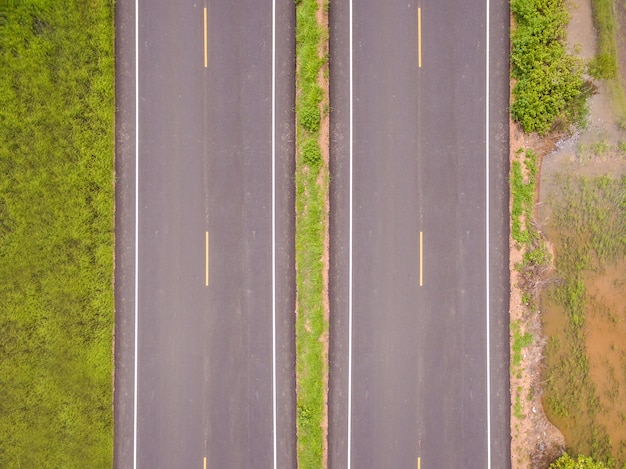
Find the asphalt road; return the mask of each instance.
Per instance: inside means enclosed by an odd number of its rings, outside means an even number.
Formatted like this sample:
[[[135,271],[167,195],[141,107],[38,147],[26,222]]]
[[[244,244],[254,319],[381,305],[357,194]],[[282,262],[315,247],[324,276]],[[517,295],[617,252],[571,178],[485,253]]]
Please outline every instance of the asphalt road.
[[[276,0],[276,49],[272,41],[273,1],[138,1],[138,15],[133,1],[121,0],[116,3],[117,103],[117,142],[115,420],[115,468],[295,468],[294,273],[293,105],[294,99],[294,3],[290,0]],[[138,19],[138,51],[135,46],[135,19]],[[275,62],[275,100],[273,96],[273,58]],[[275,103],[275,132],[272,126],[272,110]],[[134,71],[138,56],[138,79]]]
[[[331,306],[329,468],[504,468],[510,466],[509,442],[508,339],[508,114],[508,2],[491,0],[488,42],[486,0],[354,1],[351,14],[349,0],[331,1],[331,255],[330,292]]]

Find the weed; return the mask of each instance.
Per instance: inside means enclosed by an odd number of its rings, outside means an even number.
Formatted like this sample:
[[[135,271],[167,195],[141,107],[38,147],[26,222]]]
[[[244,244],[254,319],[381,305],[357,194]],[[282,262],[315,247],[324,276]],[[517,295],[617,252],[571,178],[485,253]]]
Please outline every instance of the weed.
[[[602,141],[591,143],[591,150],[594,154],[596,156],[602,157],[607,155],[610,152],[611,148],[610,144],[605,140],[602,140]]]
[[[537,157],[535,153],[531,150],[523,151],[517,153],[518,158],[523,155],[522,161],[514,160],[511,165],[511,181],[512,205],[511,213],[512,221],[512,236],[514,240],[522,244],[527,244],[537,235],[530,226],[530,222],[533,217],[533,212],[535,192],[536,175],[538,170],[536,161]]]
[[[522,334],[521,327],[519,322],[511,322],[511,329],[513,336],[513,342],[512,349],[513,347],[512,366],[515,368],[519,366],[521,362],[522,358],[522,349],[527,347],[531,345],[533,341],[533,335],[528,332]]]
[[[521,398],[520,396],[522,389],[521,387],[518,387],[516,394],[513,412],[515,417],[521,420],[525,418],[525,416],[522,410]]]
[[[592,59],[589,62],[587,66],[587,71],[594,79],[611,79],[616,77],[617,71],[617,64],[615,55],[612,55],[608,53],[602,53],[597,55]]]

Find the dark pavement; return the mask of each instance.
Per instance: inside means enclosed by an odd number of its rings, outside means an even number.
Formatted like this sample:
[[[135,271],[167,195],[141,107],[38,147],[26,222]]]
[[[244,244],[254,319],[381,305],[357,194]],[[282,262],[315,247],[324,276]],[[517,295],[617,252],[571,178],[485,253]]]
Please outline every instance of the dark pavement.
[[[500,468],[509,467],[508,382],[508,114],[508,4],[492,1],[490,16],[489,210],[487,214],[486,107],[486,3],[482,1],[399,2],[355,1],[353,7],[353,136],[349,124],[349,2],[331,2],[331,286],[331,310],[329,467],[376,468]],[[349,341],[350,249],[352,253],[352,348]],[[421,10],[421,68],[418,64],[418,6]],[[348,395],[350,351],[352,355],[352,395]],[[349,160],[350,137],[354,142],[352,175]],[[350,244],[350,211],[353,217],[352,248]],[[350,208],[350,177],[354,186]]]
[[[275,192],[272,171],[272,3],[252,0],[236,2],[169,2],[161,0],[139,3],[139,195],[138,348],[136,461],[139,468],[202,467],[206,457],[206,468],[295,467],[294,277],[293,200],[294,3],[289,0],[276,1],[276,113]],[[115,467],[134,467],[134,314],[135,146],[134,4],[121,0],[117,5],[118,109],[117,120],[117,198]],[[273,397],[273,310],[276,318],[276,406]],[[207,68],[204,64],[204,7],[207,7]],[[206,232],[209,236],[209,283],[206,287]],[[276,416],[276,462],[274,458],[274,412]],[[275,240],[273,244],[273,212],[275,217]]]

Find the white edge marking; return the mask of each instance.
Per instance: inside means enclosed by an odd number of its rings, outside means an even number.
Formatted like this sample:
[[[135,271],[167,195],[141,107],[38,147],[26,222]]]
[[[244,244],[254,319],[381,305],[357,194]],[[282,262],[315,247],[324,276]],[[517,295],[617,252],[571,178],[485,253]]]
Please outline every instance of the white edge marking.
[[[139,10],[139,0],[135,0],[135,235],[134,284],[134,376],[133,409],[133,468],[137,469],[137,458],[138,392],[138,332],[139,320],[138,316],[139,282],[139,186],[139,67],[138,63],[139,59],[139,22],[138,18]]]
[[[275,122],[276,64],[276,39],[275,35],[276,27],[276,1],[272,0],[272,106],[271,115],[272,169],[272,353],[273,357],[272,366],[272,395],[273,417],[273,468],[277,469],[277,422],[276,403],[277,399],[276,372],[276,266],[276,241],[275,237],[276,231],[275,188],[275,134],[276,130],[275,126]]]
[[[349,2],[349,173],[349,268],[348,305],[348,327],[349,331],[348,344],[348,407],[347,438],[347,469],[351,469],[351,439],[352,417],[351,413],[352,409],[352,349],[353,297],[353,248],[352,244],[353,230],[353,23],[353,4],[351,0]]]
[[[487,468],[491,469],[491,406],[490,383],[490,239],[489,235],[490,219],[490,194],[489,190],[490,174],[490,118],[489,111],[490,93],[489,88],[490,66],[490,0],[486,0],[486,68],[485,133],[485,162],[486,166],[485,187],[485,201],[486,205],[485,209],[486,249],[486,352],[487,406]]]

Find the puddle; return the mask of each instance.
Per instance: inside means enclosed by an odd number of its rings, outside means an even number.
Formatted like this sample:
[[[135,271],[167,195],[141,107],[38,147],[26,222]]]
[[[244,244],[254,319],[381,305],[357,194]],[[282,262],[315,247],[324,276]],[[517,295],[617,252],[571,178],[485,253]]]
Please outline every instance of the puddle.
[[[583,385],[584,377],[581,372],[571,368],[557,371],[555,386],[557,393],[571,394],[580,391],[578,405],[569,416],[557,415],[545,401],[544,404],[548,417],[562,432],[567,442],[576,452],[592,453],[594,438],[608,438],[611,443],[611,453],[623,464],[626,458],[626,260],[606,267],[602,272],[586,272],[583,276],[586,288],[585,306],[584,349],[587,357],[589,386]],[[559,363],[573,354],[567,333],[569,322],[565,309],[550,298],[550,294],[543,292],[541,303],[544,333],[550,340],[548,359],[552,364]],[[550,399],[550,393],[543,397]]]
[[[583,271],[581,279],[584,283],[584,310],[585,322],[581,333],[575,340],[565,308],[550,297],[548,290],[543,291],[540,302],[544,336],[548,342],[545,354],[545,368],[542,378],[544,406],[547,416],[561,431],[571,452],[605,456],[612,455],[618,468],[626,463],[626,258],[606,266]],[[626,126],[619,124],[622,110],[614,108],[607,85],[599,82],[598,91],[590,100],[589,124],[587,128],[557,144],[557,149],[542,160],[539,201],[537,209],[538,222],[558,257],[560,251],[561,233],[552,212],[553,197],[560,192],[557,173],[589,178],[609,174],[617,179],[626,173],[626,153],[620,145],[626,141]],[[596,54],[590,0],[580,0],[571,6],[572,19],[569,29],[569,42],[571,49],[586,59]],[[626,27],[620,27],[618,31],[619,68],[622,82],[626,87]],[[626,26],[626,2],[614,2],[619,26]],[[559,395],[560,401],[552,408],[547,402]]]
[[[604,425],[613,442],[626,441],[626,262],[622,262],[608,267],[601,273],[588,273],[584,279],[587,288],[586,345],[589,362],[590,378],[596,388],[601,410],[597,417],[598,423]]]

